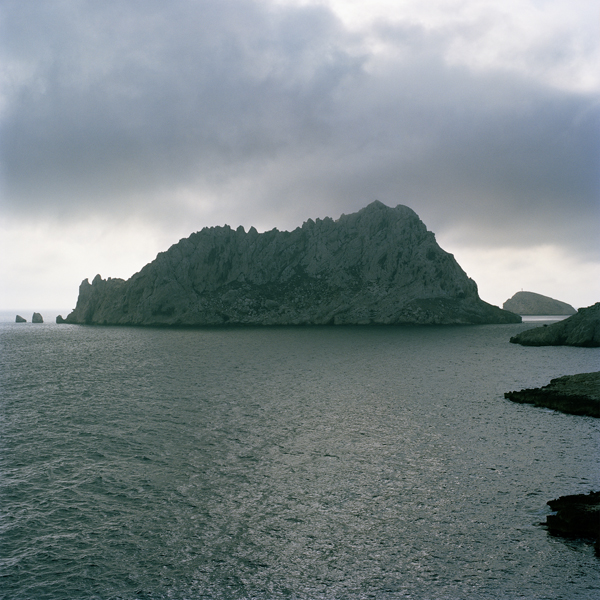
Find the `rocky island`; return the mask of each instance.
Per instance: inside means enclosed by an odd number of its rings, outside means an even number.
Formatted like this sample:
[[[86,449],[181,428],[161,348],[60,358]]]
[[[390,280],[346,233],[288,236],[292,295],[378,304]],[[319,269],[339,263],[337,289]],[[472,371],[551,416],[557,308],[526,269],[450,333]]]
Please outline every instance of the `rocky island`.
[[[552,379],[549,384],[540,388],[526,389],[504,393],[504,397],[515,402],[532,404],[571,414],[596,417],[600,417],[600,371],[591,373],[584,373]]]
[[[564,302],[536,293],[524,291],[520,291],[515,294],[502,305],[504,309],[523,316],[528,315],[572,315],[577,312],[575,308]]]
[[[524,331],[517,335],[510,338],[510,342],[528,346],[563,345],[586,347],[600,347],[600,302],[589,307],[580,309],[571,317],[548,326],[538,327]]]
[[[81,283],[76,308],[62,322],[77,324],[179,326],[266,325],[419,324],[518,323],[519,316],[486,303],[479,298],[476,283],[465,274],[452,255],[441,249],[431,233],[412,209],[402,205],[392,208],[376,201],[356,213],[341,216],[338,220],[327,218],[308,221],[291,232],[272,230],[260,234],[252,227],[247,232],[241,226],[234,230],[228,226],[206,228],[181,240],[128,280],[95,277],[90,285],[87,279]]]

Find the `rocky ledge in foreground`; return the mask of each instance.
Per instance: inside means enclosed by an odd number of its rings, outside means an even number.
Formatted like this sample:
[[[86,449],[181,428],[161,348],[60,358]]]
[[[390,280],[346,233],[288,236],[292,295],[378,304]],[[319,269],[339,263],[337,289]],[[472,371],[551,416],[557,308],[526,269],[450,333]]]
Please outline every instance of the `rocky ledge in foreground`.
[[[546,524],[550,533],[568,537],[592,538],[596,540],[595,549],[600,556],[600,492],[591,492],[587,494],[579,494],[560,497],[547,503],[556,514],[546,516]]]
[[[509,342],[529,346],[564,345],[586,347],[600,347],[600,302],[586,308],[580,308],[576,314],[562,321],[549,325],[526,330],[511,338]]]
[[[231,325],[376,324],[455,324],[520,322],[520,317],[480,300],[475,282],[467,277],[452,255],[442,250],[415,212],[406,206],[388,207],[377,201],[356,213],[342,216],[336,221],[330,218],[310,220],[291,232],[273,230],[260,234],[252,227],[247,233],[242,226],[233,231],[229,226],[206,228],[177,243],[128,280],[95,278],[91,284],[86,280],[81,284],[76,309],[64,320],[68,323],[90,324],[196,326]]]
[[[600,417],[600,372],[593,372],[560,377],[552,380],[549,384],[540,388],[528,389],[504,393],[504,397],[515,402],[532,404],[571,414],[595,417]]]

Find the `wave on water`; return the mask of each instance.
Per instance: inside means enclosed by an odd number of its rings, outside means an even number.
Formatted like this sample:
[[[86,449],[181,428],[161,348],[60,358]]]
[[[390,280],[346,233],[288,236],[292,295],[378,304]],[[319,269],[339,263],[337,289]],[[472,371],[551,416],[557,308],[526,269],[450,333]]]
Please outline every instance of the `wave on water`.
[[[25,326],[0,324],[0,505],[0,598],[8,600],[97,598],[106,599],[416,599],[598,598],[600,570],[591,542],[554,539],[539,525],[548,513],[547,500],[600,488],[597,454],[600,440],[598,421],[512,403],[503,398],[504,391],[544,385],[557,376],[598,369],[599,348],[528,348],[509,343],[508,339],[531,324],[452,327],[351,327],[175,330],[70,326]]]

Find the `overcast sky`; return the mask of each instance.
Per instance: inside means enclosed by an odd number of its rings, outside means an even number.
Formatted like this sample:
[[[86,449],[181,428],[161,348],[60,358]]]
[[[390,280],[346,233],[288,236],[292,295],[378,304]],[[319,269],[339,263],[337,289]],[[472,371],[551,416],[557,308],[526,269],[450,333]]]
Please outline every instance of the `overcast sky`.
[[[128,278],[177,240],[210,225],[292,229],[307,219],[354,212],[373,200],[410,206],[479,286],[481,298],[498,306],[520,289],[542,293],[581,307],[600,300],[600,8],[588,0],[335,0],[319,2],[248,0],[0,0],[0,310],[73,309],[81,280],[97,275]]]

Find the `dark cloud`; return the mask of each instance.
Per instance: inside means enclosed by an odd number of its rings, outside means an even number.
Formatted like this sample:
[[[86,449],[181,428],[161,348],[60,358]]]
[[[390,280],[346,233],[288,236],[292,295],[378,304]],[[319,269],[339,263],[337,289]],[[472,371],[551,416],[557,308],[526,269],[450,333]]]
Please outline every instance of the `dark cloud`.
[[[598,220],[598,177],[600,106],[592,96],[558,90],[510,73],[472,71],[443,62],[447,38],[413,27],[380,26],[371,33],[394,49],[394,56],[369,54],[325,7],[285,7],[247,0],[73,2],[20,2],[2,2],[0,56],[6,67],[1,93],[2,211],[17,215],[40,214],[143,213],[147,219],[181,218],[194,207],[177,203],[175,190],[186,189],[202,203],[218,197],[239,222],[265,222],[292,227],[307,217],[350,212],[373,199],[411,205],[435,231],[468,223],[490,243],[539,243],[548,238],[588,253],[598,251],[594,230]]]
[[[339,45],[340,27],[330,13],[316,8],[298,10],[266,8],[255,2],[206,1],[201,2],[57,3],[52,14],[48,11],[32,12],[18,3],[5,8],[3,19],[4,56],[12,60],[18,81],[6,89],[7,107],[2,123],[2,153],[7,206],[78,204],[85,198],[110,205],[110,198],[188,183],[198,178],[217,182],[247,160],[256,161],[279,153],[282,148],[300,143],[320,143],[326,133],[325,115],[331,108],[331,90],[360,67],[360,62]]]

